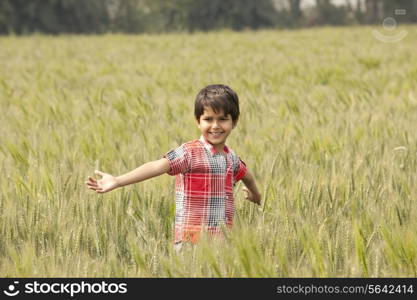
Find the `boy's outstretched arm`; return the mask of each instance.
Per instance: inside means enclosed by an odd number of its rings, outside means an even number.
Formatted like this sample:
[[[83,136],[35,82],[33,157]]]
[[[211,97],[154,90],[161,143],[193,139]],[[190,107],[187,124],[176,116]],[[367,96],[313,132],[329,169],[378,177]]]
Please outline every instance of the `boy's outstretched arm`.
[[[148,179],[154,177],[161,175],[169,171],[170,169],[169,161],[165,158],[162,159],[146,163],[139,167],[125,174],[115,177],[110,174],[102,172],[96,169],[95,174],[102,176],[102,179],[97,180],[89,176],[86,184],[88,188],[93,190],[99,193],[105,193],[117,188],[127,185],[143,181]]]
[[[247,193],[246,199],[259,205],[261,204],[261,196],[256,185],[254,178],[250,172],[248,169],[245,175],[242,179],[243,183],[245,184],[246,188],[242,189]]]

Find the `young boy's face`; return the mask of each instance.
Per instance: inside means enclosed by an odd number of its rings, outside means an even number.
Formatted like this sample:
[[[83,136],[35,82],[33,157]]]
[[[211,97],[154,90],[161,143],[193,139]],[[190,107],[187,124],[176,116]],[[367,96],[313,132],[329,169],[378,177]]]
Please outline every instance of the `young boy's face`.
[[[236,124],[234,123],[230,114],[224,116],[224,112],[222,110],[215,113],[211,107],[204,107],[204,112],[197,121],[202,134],[207,141],[214,146],[217,151],[222,151],[225,145],[226,140],[229,135]]]

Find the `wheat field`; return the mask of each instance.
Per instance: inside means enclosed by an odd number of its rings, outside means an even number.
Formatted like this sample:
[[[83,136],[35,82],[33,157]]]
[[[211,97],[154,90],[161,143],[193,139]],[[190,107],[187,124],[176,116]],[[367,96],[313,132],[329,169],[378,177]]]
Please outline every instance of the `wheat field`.
[[[417,123],[417,26],[404,27],[408,34],[404,39],[395,43],[382,43],[371,34],[372,27],[319,28],[292,31],[278,30],[149,35],[53,36],[0,37],[0,260],[0,276],[5,277],[417,277],[417,179],[416,172],[417,140],[415,128]],[[263,203],[261,209],[244,200],[241,183],[236,186],[236,210],[235,225],[224,241],[204,239],[195,247],[187,247],[177,254],[173,249],[174,195],[174,177],[165,175],[99,196],[86,188],[83,182],[97,169],[117,175],[127,172],[148,161],[158,159],[181,143],[200,137],[193,116],[193,101],[200,88],[213,83],[223,83],[231,86],[240,96],[241,116],[238,125],[228,139],[228,144],[246,163],[254,175],[262,194]]]

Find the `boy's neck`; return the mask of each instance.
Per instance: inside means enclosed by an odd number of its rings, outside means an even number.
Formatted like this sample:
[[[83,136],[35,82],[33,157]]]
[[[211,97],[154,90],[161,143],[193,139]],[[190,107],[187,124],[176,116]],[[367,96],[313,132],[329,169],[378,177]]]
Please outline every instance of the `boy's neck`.
[[[225,144],[223,144],[219,146],[212,145],[215,150],[219,153],[223,154],[225,153],[224,148],[225,148]]]
[[[201,135],[200,139],[204,140],[205,143],[209,144],[212,148],[212,152],[223,154],[227,153],[228,152],[226,144],[224,143],[218,145],[214,145],[211,143],[206,139],[202,136]]]
[[[228,151],[228,149],[225,143],[220,144],[218,145],[214,145],[210,143],[207,140],[207,144],[208,142],[213,148],[214,151],[215,149],[215,153],[218,153],[223,155],[227,153]]]

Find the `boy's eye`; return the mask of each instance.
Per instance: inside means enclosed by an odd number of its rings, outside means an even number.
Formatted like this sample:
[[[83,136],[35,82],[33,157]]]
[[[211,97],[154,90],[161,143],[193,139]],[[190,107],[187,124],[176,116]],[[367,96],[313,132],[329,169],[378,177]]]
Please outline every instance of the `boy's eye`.
[[[203,118],[204,121],[206,121],[210,122],[214,119],[210,118]],[[229,119],[230,118],[224,117],[220,118],[221,121],[225,121]]]

